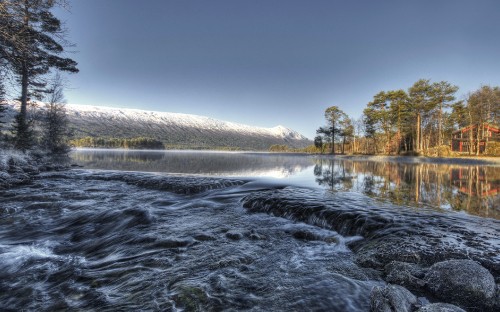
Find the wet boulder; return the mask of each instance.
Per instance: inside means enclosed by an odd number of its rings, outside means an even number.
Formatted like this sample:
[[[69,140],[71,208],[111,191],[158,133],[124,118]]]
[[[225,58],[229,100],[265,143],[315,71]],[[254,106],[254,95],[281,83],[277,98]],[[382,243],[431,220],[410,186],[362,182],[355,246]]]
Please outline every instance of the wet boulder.
[[[425,275],[425,270],[416,264],[404,262],[397,261],[393,261],[386,265],[384,269],[386,276],[385,280],[389,283],[396,284],[400,285],[412,290],[419,290],[426,284],[422,279]]]
[[[198,233],[193,236],[193,238],[199,241],[212,241],[217,239],[213,236],[213,235],[205,233]]]
[[[296,230],[292,234],[295,239],[307,241],[318,241],[322,240],[322,237],[321,236],[309,231],[305,230]]]
[[[417,297],[405,288],[401,286],[388,284],[387,286],[383,287],[374,287],[371,293],[370,298],[370,304],[372,312],[411,312],[415,307],[418,304]]]
[[[454,305],[445,303],[432,303],[434,304],[429,304],[422,307],[415,312],[464,312],[466,311]]]
[[[267,238],[263,235],[258,233],[253,229],[252,230],[246,233],[245,235],[249,238],[253,240],[263,240]]]
[[[449,260],[447,261],[439,262],[431,266],[426,274],[424,279],[427,290],[431,292],[435,297],[447,302],[459,305],[459,306],[480,309],[487,309],[492,307],[494,303],[495,291],[495,283],[494,278],[489,271],[476,262],[471,260]]]
[[[228,239],[235,240],[241,240],[243,238],[243,234],[239,232],[233,231],[228,231],[225,235]]]

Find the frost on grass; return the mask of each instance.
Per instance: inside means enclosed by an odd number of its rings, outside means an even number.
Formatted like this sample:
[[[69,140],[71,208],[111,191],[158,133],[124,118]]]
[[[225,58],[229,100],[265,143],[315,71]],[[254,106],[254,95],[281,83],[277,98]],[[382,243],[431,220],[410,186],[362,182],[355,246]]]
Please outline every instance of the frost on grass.
[[[29,154],[25,154],[21,152],[13,150],[0,150],[0,188],[8,187],[8,186],[16,184],[21,184],[29,181],[31,178],[30,174],[38,171],[38,169],[34,162],[33,157]]]
[[[13,150],[0,150],[0,171],[2,172],[6,172],[10,170],[12,170],[16,167],[22,167],[28,165],[28,164],[30,160],[30,156],[21,152]]]

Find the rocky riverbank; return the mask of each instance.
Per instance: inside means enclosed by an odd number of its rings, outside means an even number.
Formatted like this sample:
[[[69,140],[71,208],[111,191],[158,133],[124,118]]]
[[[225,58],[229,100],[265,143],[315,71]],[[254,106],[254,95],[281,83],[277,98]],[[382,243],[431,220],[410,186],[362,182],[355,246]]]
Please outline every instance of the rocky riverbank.
[[[417,264],[404,262],[394,261],[385,266],[385,279],[389,284],[383,288],[379,286],[374,288],[371,295],[371,310],[375,312],[388,311],[416,311],[420,312],[429,311],[443,311],[447,312],[462,311],[498,311],[500,307],[499,302],[499,289],[492,274],[485,268],[473,260],[462,259],[460,260],[448,260],[436,263],[429,267],[424,268]],[[429,298],[435,302],[430,304]]]
[[[66,169],[68,165],[36,155],[0,151],[0,186],[3,190],[4,237],[5,244],[0,246],[0,256],[4,254],[3,273],[8,281],[0,285],[5,290],[17,287],[20,295],[28,293],[24,290],[41,281],[49,281],[44,291],[54,306],[93,307],[97,302],[117,309],[141,295],[146,303],[156,302],[149,297],[160,289],[165,290],[157,299],[168,307],[199,307],[203,310],[219,310],[227,307],[260,310],[401,311],[500,311],[500,256],[499,252],[500,221],[452,212],[410,208],[348,192],[325,193],[317,189],[259,184],[257,188],[250,180],[151,174],[142,172],[71,170],[63,172],[40,172]],[[109,289],[131,289],[138,280],[144,282],[127,297],[123,292],[112,294],[121,300],[107,301]],[[37,260],[30,266],[16,268],[9,260],[15,255]],[[24,305],[5,305],[11,307],[38,306],[28,296]],[[140,264],[145,268],[129,279],[130,270]],[[106,278],[113,275],[118,265],[125,274],[119,278]],[[76,290],[60,282],[68,279],[80,285]],[[45,272],[44,267],[61,266],[54,272]],[[110,254],[124,258],[103,260]],[[96,267],[107,273],[96,275]],[[37,261],[48,262],[39,268]],[[87,295],[80,294],[82,288]]]
[[[355,237],[348,245],[355,254],[357,264],[365,268],[374,270],[387,285],[373,288],[371,296],[371,311],[444,311],[500,311],[500,293],[498,285],[500,281],[500,257],[499,252],[500,222],[496,220],[456,214],[431,211],[417,211],[404,207],[385,205],[365,200],[362,204],[351,199],[348,194],[335,194],[335,196],[321,199],[310,190],[284,189],[250,194],[243,199],[243,205],[249,212],[258,213],[264,212],[272,215],[306,223],[335,231],[344,236]]]
[[[26,184],[31,182],[35,176],[42,172],[56,170],[64,170],[70,168],[70,159],[66,157],[54,158],[41,153],[30,152],[24,153],[13,150],[0,150],[0,189],[8,188],[13,186]]]

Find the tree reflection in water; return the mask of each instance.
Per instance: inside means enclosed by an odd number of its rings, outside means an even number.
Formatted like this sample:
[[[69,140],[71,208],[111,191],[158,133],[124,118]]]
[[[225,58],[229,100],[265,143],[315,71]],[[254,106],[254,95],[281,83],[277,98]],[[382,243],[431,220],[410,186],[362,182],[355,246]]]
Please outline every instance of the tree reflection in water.
[[[500,167],[474,165],[470,166],[435,164],[411,164],[390,162],[356,161],[329,159],[320,158],[315,160],[314,174],[319,185],[327,188],[332,191],[346,191],[359,192],[383,200],[387,200],[396,204],[417,207],[427,207],[456,210],[479,216],[500,219]]]

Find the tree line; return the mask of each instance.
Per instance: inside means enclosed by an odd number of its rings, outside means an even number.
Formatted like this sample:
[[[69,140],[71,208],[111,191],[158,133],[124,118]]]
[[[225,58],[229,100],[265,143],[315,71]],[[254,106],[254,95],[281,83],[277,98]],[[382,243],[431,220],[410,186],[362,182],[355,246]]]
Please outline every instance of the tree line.
[[[67,8],[67,2],[63,0],[1,0],[0,6],[0,119],[5,113],[6,86],[10,86],[10,91],[19,94],[20,110],[15,119],[10,136],[3,136],[3,145],[9,144],[23,152],[35,148],[41,148],[52,154],[65,154],[69,150],[67,145],[68,131],[63,92],[64,86],[61,72],[78,73],[77,63],[70,58],[66,57],[66,49],[72,45],[65,39],[65,30],[60,20],[54,16],[52,12],[55,7],[62,7]],[[29,113],[30,106],[36,105],[37,101],[42,101],[46,103],[41,116],[34,116]]]
[[[77,147],[102,148],[113,148],[136,149],[165,149],[164,144],[160,141],[156,139],[146,137],[128,138],[105,138],[85,137],[83,138],[70,140],[70,145]]]
[[[432,82],[428,79],[420,79],[405,91],[401,89],[396,90],[382,91],[374,95],[372,100],[366,106],[360,119],[353,119],[346,114],[337,106],[331,106],[325,110],[326,126],[319,127],[314,142],[315,147],[322,153],[328,148],[330,153],[402,154],[446,155],[450,153],[452,133],[461,128],[475,126],[477,130],[469,132],[471,146],[469,153],[478,155],[480,150],[480,133],[485,131],[485,125],[500,126],[500,87],[485,85],[476,90],[465,95],[463,99],[457,99],[458,87],[446,81]]]

